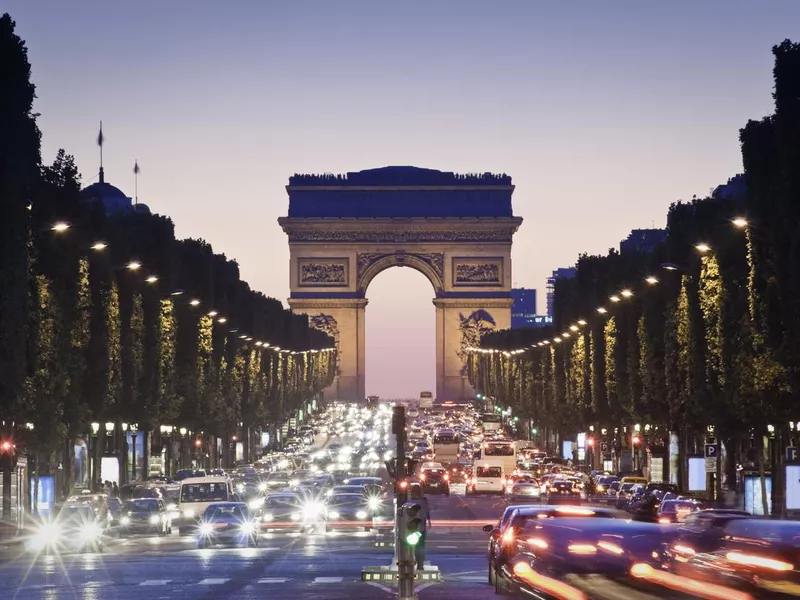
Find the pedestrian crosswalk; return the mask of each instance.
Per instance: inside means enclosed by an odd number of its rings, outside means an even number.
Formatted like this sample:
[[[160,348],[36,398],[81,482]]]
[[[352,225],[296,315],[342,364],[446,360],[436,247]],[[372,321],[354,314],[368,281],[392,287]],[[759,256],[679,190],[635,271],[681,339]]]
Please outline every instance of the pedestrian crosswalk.
[[[188,581],[177,582],[173,580],[146,580],[139,583],[138,586],[166,586],[172,584],[206,586],[212,586],[223,585],[231,581],[233,578],[205,578],[194,582],[186,582]],[[328,584],[341,583],[345,582],[345,577],[341,576],[319,576],[310,580],[309,583],[316,584]],[[252,582],[260,585],[273,584],[282,584],[293,580],[291,578],[283,577],[263,577]],[[103,582],[95,582],[95,585],[101,585]]]

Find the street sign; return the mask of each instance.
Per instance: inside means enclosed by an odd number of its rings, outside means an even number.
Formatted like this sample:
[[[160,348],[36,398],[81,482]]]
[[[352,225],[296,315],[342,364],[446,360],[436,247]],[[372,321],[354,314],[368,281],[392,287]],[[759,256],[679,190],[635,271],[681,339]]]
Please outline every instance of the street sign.
[[[712,458],[715,459],[717,458],[719,449],[719,444],[711,444],[707,443],[705,446],[705,457],[708,459]]]
[[[609,451],[609,446],[608,442],[601,442],[601,452],[606,453]]]
[[[705,469],[706,473],[715,473],[717,469],[717,459],[713,458],[705,457]]]
[[[786,449],[786,458],[787,462],[796,462],[798,459],[798,451],[797,447],[793,446],[787,446]]]

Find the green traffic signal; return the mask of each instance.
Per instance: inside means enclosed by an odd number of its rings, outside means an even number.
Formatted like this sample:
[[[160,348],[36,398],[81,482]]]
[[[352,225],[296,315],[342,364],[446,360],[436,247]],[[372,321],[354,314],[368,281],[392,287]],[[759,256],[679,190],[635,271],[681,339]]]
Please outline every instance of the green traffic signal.
[[[418,531],[410,532],[406,537],[406,541],[409,545],[414,546],[418,544],[422,537],[422,533]]]

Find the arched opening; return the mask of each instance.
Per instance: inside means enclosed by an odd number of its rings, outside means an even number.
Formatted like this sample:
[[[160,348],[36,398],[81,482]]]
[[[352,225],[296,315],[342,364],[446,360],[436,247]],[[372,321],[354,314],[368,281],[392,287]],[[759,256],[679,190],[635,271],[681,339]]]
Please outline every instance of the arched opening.
[[[413,268],[387,268],[372,279],[367,290],[368,303],[365,316],[365,359],[366,393],[388,399],[417,398],[422,390],[436,391],[436,311],[431,301],[435,294],[431,283],[425,275]]]

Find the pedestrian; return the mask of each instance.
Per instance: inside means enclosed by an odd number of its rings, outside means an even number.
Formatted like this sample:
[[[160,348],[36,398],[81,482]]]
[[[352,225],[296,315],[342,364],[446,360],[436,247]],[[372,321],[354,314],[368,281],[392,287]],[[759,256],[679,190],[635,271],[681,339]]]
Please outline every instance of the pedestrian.
[[[111,495],[112,498],[118,498],[119,496],[119,488],[117,482],[113,482],[113,483]]]
[[[415,548],[415,559],[417,563],[417,569],[421,571],[424,570],[424,566],[426,551],[427,531],[431,524],[431,516],[430,507],[427,499],[424,495],[420,484],[412,484],[410,487],[410,499],[422,507],[418,516],[421,522],[420,527],[421,538]]]

